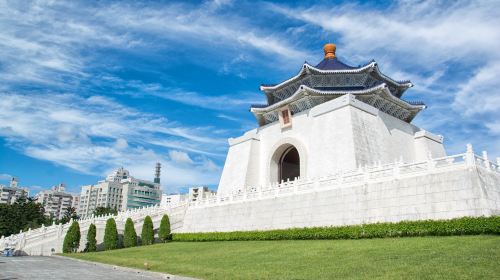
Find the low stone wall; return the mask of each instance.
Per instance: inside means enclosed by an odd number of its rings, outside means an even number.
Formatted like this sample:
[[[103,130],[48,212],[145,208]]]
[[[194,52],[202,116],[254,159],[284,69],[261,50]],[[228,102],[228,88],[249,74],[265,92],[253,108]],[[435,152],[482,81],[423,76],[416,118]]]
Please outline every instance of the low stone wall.
[[[144,218],[148,215],[152,218],[155,230],[159,228],[161,218],[165,214],[169,214],[172,232],[213,232],[282,229],[298,227],[333,226],[383,222],[396,222],[406,220],[447,219],[468,216],[483,216],[500,215],[500,159],[495,163],[488,161],[486,153],[481,157],[475,155],[469,145],[467,153],[413,163],[397,162],[393,164],[365,167],[345,172],[341,171],[326,177],[307,179],[301,179],[263,187],[245,187],[230,195],[218,195],[208,199],[165,208],[158,206],[121,212],[114,216],[95,217],[79,221],[81,232],[80,250],[84,250],[88,228],[92,222],[96,225],[98,245],[103,242],[106,221],[111,217],[115,219],[119,234],[123,233],[126,218],[130,218],[134,221],[137,233],[140,234]],[[41,228],[0,239],[0,248],[15,244],[17,254],[36,255],[48,255],[61,252],[63,241],[70,224],[65,224]]]
[[[152,218],[155,235],[160,225],[161,220],[164,214],[168,214],[170,219],[172,229],[174,230],[182,227],[182,223],[187,205],[180,205],[174,208],[163,208],[158,206],[127,212],[122,212],[115,216],[110,215],[108,216],[91,218],[78,221],[80,227],[81,237],[79,251],[85,250],[86,238],[89,227],[92,223],[96,225],[96,237],[98,248],[102,247],[106,222],[110,218],[114,218],[116,222],[118,233],[123,235],[126,219],[130,217],[134,221],[136,232],[140,236],[144,219],[148,215]],[[6,247],[10,243],[15,245],[16,255],[47,256],[57,253],[62,253],[62,249],[64,238],[69,228],[70,223],[62,225],[54,225],[14,235],[0,241],[0,247]]]
[[[500,173],[477,166],[457,165],[428,172],[407,174],[398,178],[390,177],[380,180],[373,180],[369,182],[359,181],[313,190],[306,190],[276,197],[261,198],[188,208],[182,225],[176,232],[212,232],[281,229],[297,227],[332,226],[382,222],[395,222],[405,220],[446,219],[467,216],[487,216],[500,214]]]

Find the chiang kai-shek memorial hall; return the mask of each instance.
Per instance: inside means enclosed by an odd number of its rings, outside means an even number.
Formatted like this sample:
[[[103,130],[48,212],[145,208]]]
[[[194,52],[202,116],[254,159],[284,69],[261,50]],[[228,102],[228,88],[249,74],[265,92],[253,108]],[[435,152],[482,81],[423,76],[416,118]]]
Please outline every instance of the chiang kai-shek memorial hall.
[[[411,122],[419,112],[425,108],[424,103],[408,101],[403,98],[404,92],[412,86],[411,81],[397,81],[383,74],[375,61],[356,67],[350,66],[340,61],[336,55],[336,45],[327,43],[324,47],[325,58],[315,66],[304,63],[298,74],[283,82],[271,85],[261,85],[260,89],[266,96],[267,104],[251,106],[251,111],[257,119],[259,127],[246,133],[241,137],[229,140],[230,147],[218,191],[222,194],[237,191],[243,186],[254,186],[309,177],[321,177],[330,175],[342,170],[351,170],[359,167],[391,163],[396,161],[413,162],[425,159],[429,156],[444,157],[443,138],[415,126]]]

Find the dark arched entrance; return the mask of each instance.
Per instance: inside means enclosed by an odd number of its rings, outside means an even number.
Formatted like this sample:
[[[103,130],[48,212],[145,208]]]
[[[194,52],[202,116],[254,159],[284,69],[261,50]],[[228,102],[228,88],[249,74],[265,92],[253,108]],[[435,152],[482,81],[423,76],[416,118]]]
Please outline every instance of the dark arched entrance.
[[[285,150],[285,151],[282,155],[279,161],[279,182],[284,181],[289,181],[287,180],[293,181],[296,177],[300,177],[300,159],[298,151],[295,147],[292,146]]]

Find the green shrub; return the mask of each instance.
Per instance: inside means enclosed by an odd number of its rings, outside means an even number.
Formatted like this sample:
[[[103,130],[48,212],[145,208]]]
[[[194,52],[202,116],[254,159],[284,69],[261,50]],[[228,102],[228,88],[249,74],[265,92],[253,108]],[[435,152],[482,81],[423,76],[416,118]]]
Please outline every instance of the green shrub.
[[[173,234],[173,241],[224,241],[257,240],[298,240],[321,239],[350,239],[373,238],[418,236],[440,236],[463,235],[491,234],[500,235],[500,216],[494,216],[492,217],[467,217],[448,220],[403,221],[396,223],[382,223],[332,227],[295,228],[279,230],[259,231],[211,232],[213,233],[181,233]]]
[[[74,221],[69,228],[64,239],[63,244],[63,252],[66,253],[72,253],[77,252],[80,242],[80,236],[81,238],[79,225],[77,221]]]
[[[144,220],[144,221],[141,234],[141,244],[144,245],[149,245],[154,243],[154,233],[152,220],[150,216],[146,216]]]
[[[137,245],[137,235],[134,226],[134,224],[131,218],[128,218],[126,221],[125,227],[124,234],[123,244],[125,248],[138,246]]]
[[[171,234],[170,223],[168,215],[163,215],[163,217],[162,217],[159,230],[158,235],[160,242],[166,242],[166,241],[171,239]]]
[[[96,229],[96,227],[94,224],[90,224],[87,235],[87,242],[85,248],[85,252],[93,252],[97,251]]]
[[[104,249],[106,250],[110,250],[117,249],[119,246],[119,241],[117,229],[115,221],[113,218],[109,218],[106,223],[104,238]]]

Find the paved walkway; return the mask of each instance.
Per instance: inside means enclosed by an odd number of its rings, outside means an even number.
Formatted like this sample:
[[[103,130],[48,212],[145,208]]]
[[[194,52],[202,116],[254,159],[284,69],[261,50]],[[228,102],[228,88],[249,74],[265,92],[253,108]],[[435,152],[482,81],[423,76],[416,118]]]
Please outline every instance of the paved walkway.
[[[132,269],[117,267],[109,265],[99,264],[74,260],[60,257],[27,257],[0,257],[0,280],[49,279],[88,280],[86,279],[132,280],[142,280],[163,279],[182,280],[190,278],[181,277]]]

